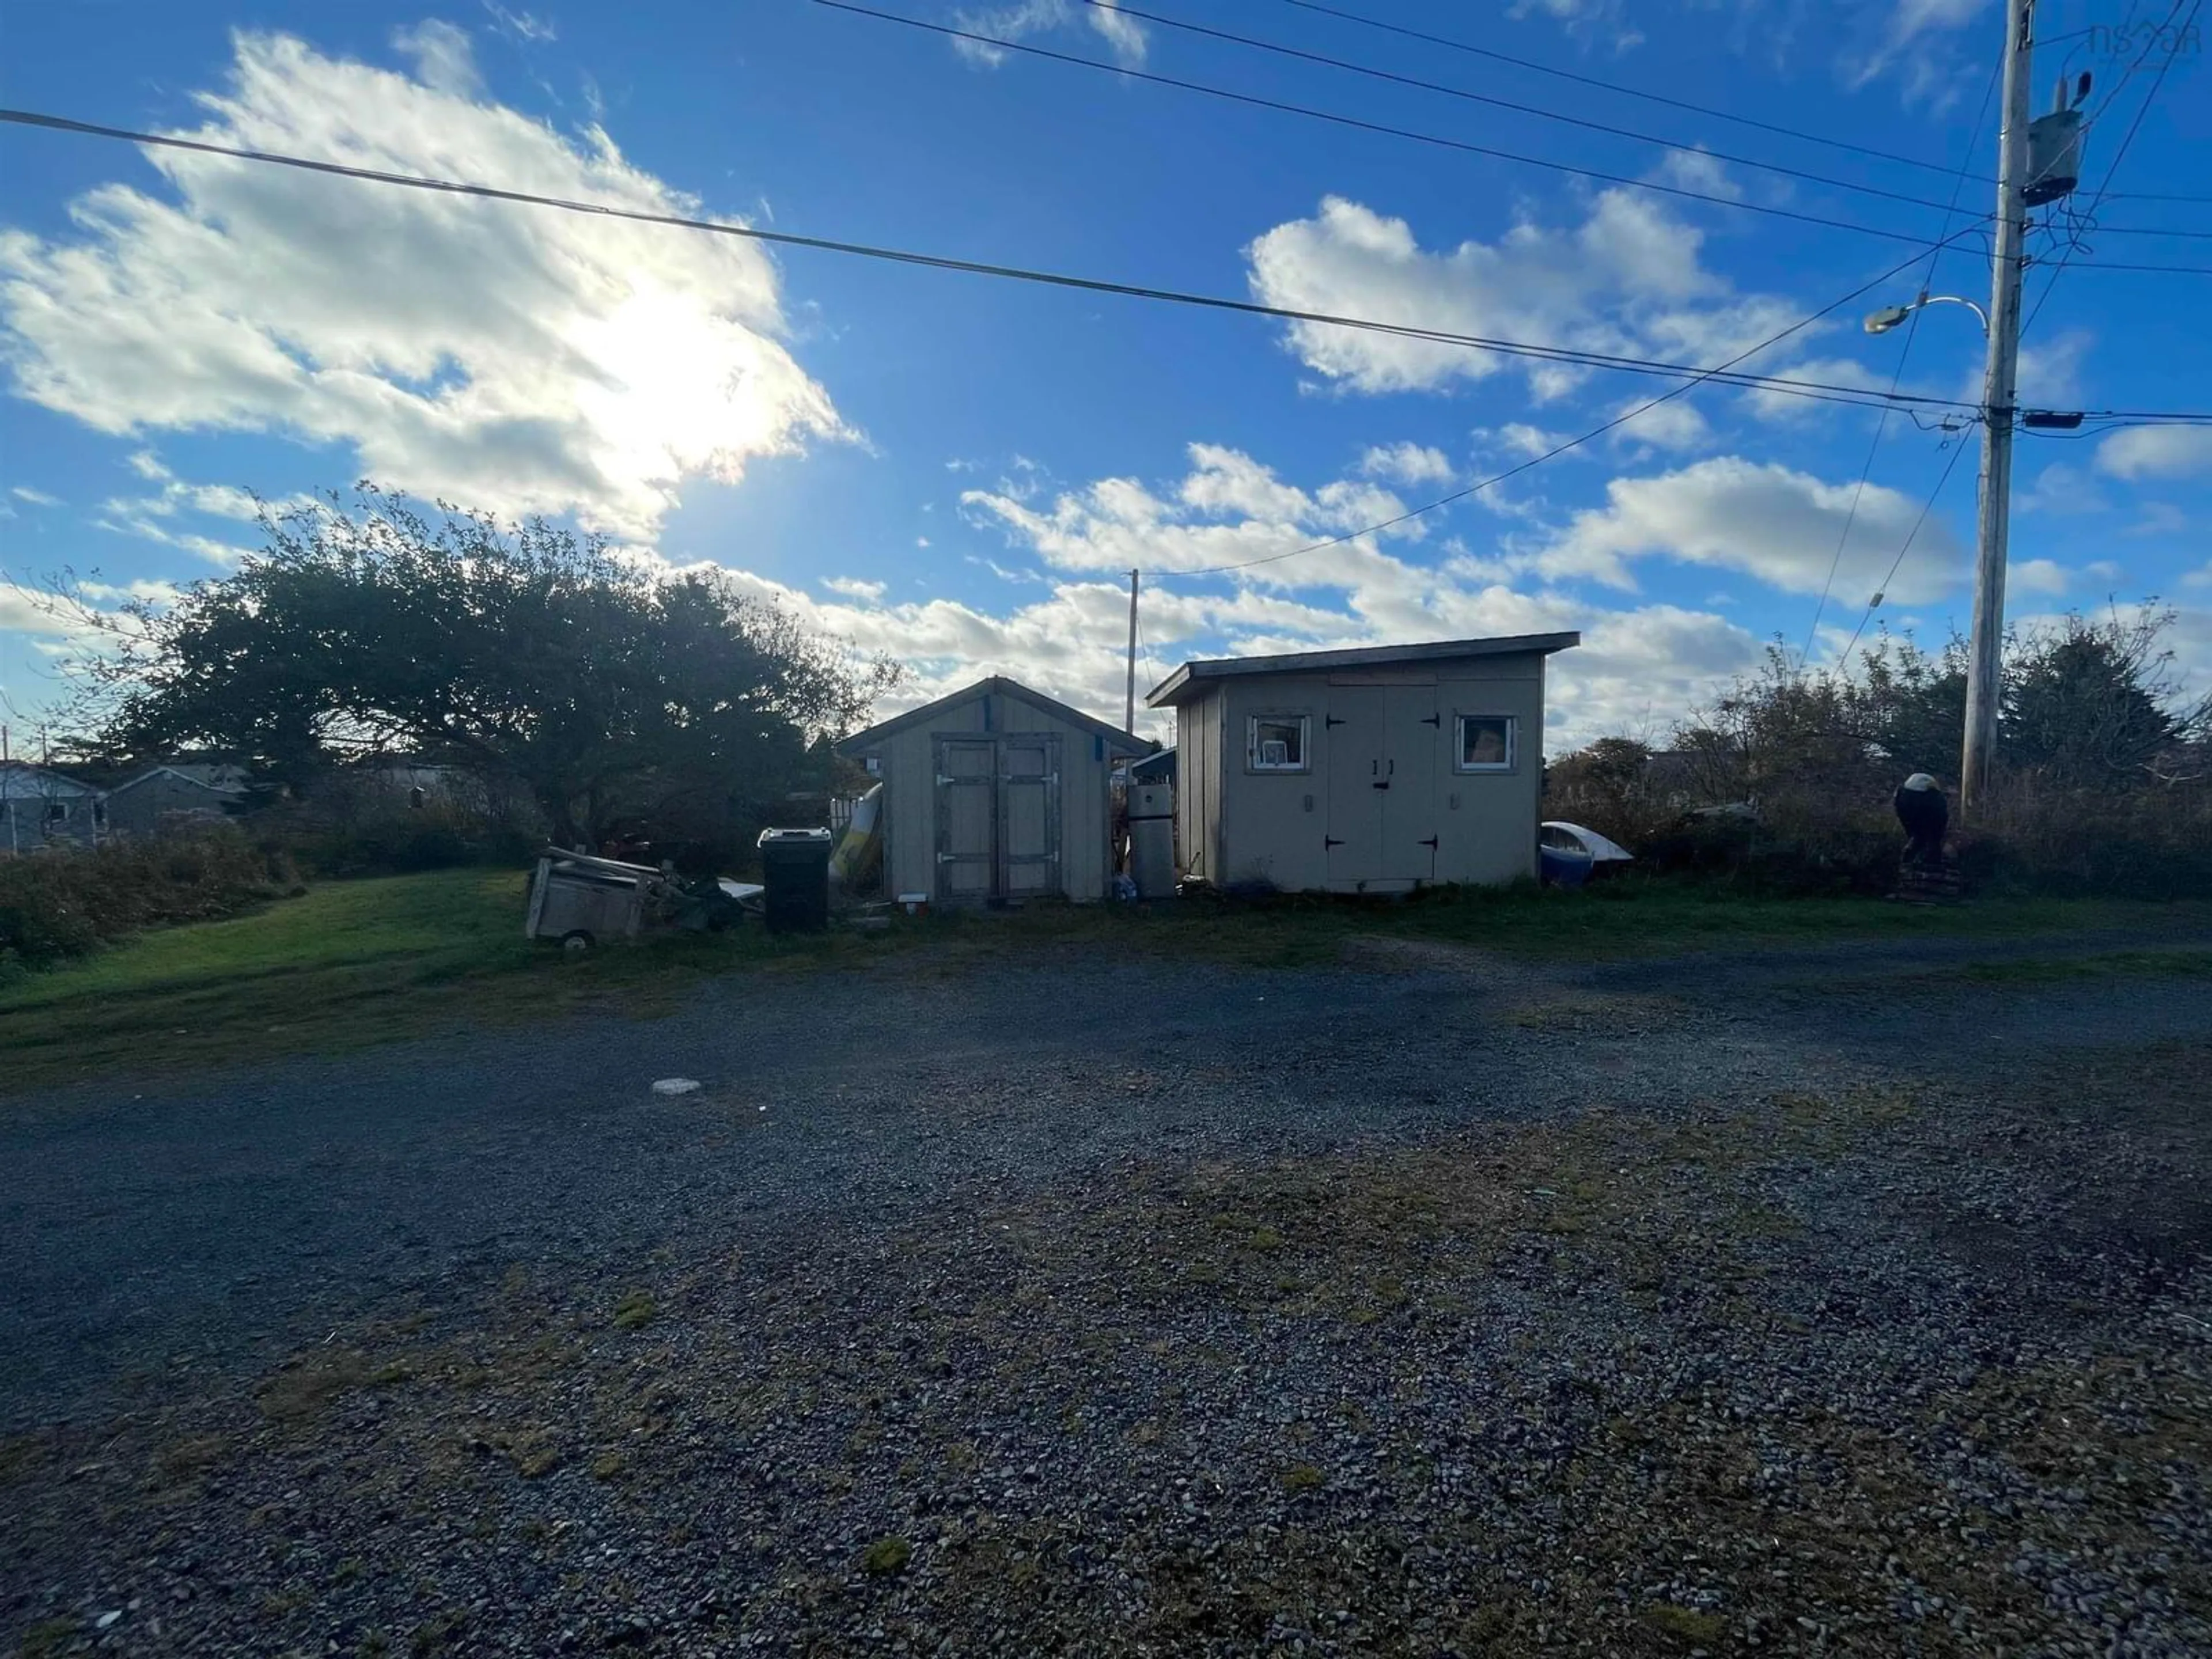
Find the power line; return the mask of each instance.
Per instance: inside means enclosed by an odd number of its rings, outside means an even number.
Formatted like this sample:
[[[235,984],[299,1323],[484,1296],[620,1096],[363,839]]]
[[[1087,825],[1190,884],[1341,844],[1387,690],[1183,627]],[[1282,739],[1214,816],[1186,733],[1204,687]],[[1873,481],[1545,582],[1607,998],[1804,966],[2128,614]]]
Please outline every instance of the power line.
[[[1011,52],[1332,125],[1517,164],[1540,167],[1621,186],[1889,240],[1925,243],[1924,234],[1845,221],[1518,153],[1157,73],[853,3],[853,0],[812,0],[816,5],[1003,51]]]
[[[1821,145],[1893,163],[1939,173],[1953,171],[1942,163],[1815,134],[1563,69],[1310,0],[1280,0],[1281,3],[1374,29],[1601,90],[1814,144]],[[1983,175],[1974,175],[1983,182],[1995,182]]]
[[[1669,377],[1721,378],[1731,384],[1792,395],[1872,406],[1875,396],[1864,387],[1771,376],[1720,374],[1689,365],[1533,343],[1266,304],[1261,302],[1058,273],[772,230],[743,224],[583,202],[429,176],[404,174],[173,136],[115,128],[31,112],[0,108],[0,122],[299,169],[362,181],[585,214],[607,218],[732,236],[746,240],[872,258],[894,263],[1291,321],[1357,329],[1547,362]],[[1901,404],[1973,408],[1963,402],[1906,394],[1892,400]]]
[[[1951,454],[1876,592],[1870,600],[1838,661],[1836,672],[1841,674],[1867,625],[1912,546],[1967,446],[1963,434],[1952,447]]]
[[[1879,410],[1877,419],[1810,624],[1800,658],[1801,665],[1807,664],[1870,476],[1871,470],[1886,433],[1889,410]],[[1993,60],[1972,131],[1955,173],[1943,228],[1948,230],[1950,212],[1954,210],[1966,175],[1966,166],[1979,143],[2002,60]],[[1906,331],[1891,379],[1889,392],[1895,394],[1910,356],[1924,307],[1915,305],[1909,315]],[[1929,252],[1928,270],[1922,278],[1922,293],[1930,289],[1943,249],[1940,243]]]
[[[1235,572],[1338,546],[1374,534],[1486,490],[1583,445],[1691,391],[1754,355],[1780,343],[1909,269],[1921,256],[1918,252],[1705,374],[1499,473],[1387,520],[1322,541],[1279,553],[1192,570],[1159,573],[1188,577]]]
[[[1115,15],[1405,86],[1729,164],[1776,173],[1791,179],[1933,210],[1941,205],[1935,201],[1873,185],[1856,183],[1747,156],[1712,149],[1462,88],[1408,76],[1336,57],[1135,9],[1117,0],[1083,0],[1083,3]]]
[[[1336,57],[1137,9],[1117,0],[1082,0],[1082,3],[1117,15],[1376,79],[1750,169],[1764,171],[1797,180],[1936,210],[1942,205],[1931,199],[1636,131],[1462,88],[1409,76]],[[2114,226],[2103,228],[2105,234],[2212,240],[2212,230],[2172,229],[2154,227]],[[1945,218],[1956,212],[1956,185]]]
[[[591,203],[431,176],[404,174],[175,136],[112,127],[40,112],[0,108],[0,123],[303,170],[358,181],[544,208],[920,267],[1273,319],[1348,328],[1577,366],[1717,383],[1863,407],[1893,406],[1975,410],[1980,406],[1969,401],[1905,393],[1886,397],[1863,386],[1729,372],[1748,352],[1712,368],[1485,337],[1234,299],[772,230],[744,224]],[[2212,422],[2212,411],[2083,410],[2086,418],[2126,419],[2146,423]],[[1940,240],[1946,246],[1975,232],[1964,229]],[[1921,257],[1919,249],[1890,276]]]

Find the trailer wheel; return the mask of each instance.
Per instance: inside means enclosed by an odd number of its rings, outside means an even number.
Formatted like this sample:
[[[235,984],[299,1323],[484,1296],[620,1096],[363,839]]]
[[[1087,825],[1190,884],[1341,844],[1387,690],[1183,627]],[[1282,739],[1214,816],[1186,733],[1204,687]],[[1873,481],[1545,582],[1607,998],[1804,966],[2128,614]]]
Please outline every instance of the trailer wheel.
[[[593,937],[588,930],[577,929],[564,934],[560,942],[565,953],[581,954],[591,951],[596,944]]]

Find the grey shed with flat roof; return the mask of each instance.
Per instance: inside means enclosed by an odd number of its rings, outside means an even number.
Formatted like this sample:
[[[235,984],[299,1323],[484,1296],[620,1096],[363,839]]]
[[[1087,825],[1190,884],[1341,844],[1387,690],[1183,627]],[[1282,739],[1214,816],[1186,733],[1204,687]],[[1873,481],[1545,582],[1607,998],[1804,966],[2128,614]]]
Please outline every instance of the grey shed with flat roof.
[[[865,762],[883,783],[884,868],[890,893],[922,892],[939,904],[1005,902],[1051,896],[1086,902],[1104,898],[1110,874],[1108,777],[1118,760],[1150,754],[1156,745],[1005,677],[993,677],[842,739],[838,751]]]
[[[1580,643],[1576,632],[1195,661],[1182,665],[1148,696],[1148,706],[1174,708],[1177,724],[1176,834],[1182,876],[1217,886],[1389,894],[1436,884],[1499,884],[1537,873],[1545,670],[1547,656]]]

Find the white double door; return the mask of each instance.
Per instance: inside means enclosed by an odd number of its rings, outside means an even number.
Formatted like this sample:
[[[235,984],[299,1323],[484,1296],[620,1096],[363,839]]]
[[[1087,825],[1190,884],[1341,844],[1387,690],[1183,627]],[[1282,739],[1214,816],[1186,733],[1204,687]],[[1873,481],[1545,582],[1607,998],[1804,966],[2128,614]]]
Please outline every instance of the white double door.
[[[1332,887],[1434,880],[1439,835],[1438,763],[1442,750],[1440,708],[1434,686],[1330,687],[1326,710],[1328,878]]]

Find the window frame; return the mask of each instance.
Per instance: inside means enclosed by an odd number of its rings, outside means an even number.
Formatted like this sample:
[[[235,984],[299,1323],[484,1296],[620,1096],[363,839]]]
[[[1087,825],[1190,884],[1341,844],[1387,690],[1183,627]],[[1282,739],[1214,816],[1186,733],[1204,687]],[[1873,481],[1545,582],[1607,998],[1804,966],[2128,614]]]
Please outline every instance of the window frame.
[[[1312,769],[1310,712],[1304,710],[1264,710],[1248,713],[1245,769],[1249,775],[1291,775],[1310,774]],[[1259,728],[1263,722],[1273,725],[1296,724],[1298,729],[1298,759],[1294,763],[1275,765],[1261,761]]]
[[[1520,757],[1517,714],[1506,711],[1487,710],[1455,710],[1453,771],[1461,775],[1510,775],[1517,772]],[[1471,721],[1501,721],[1504,726],[1506,758],[1502,762],[1470,762],[1467,760],[1466,725]]]

